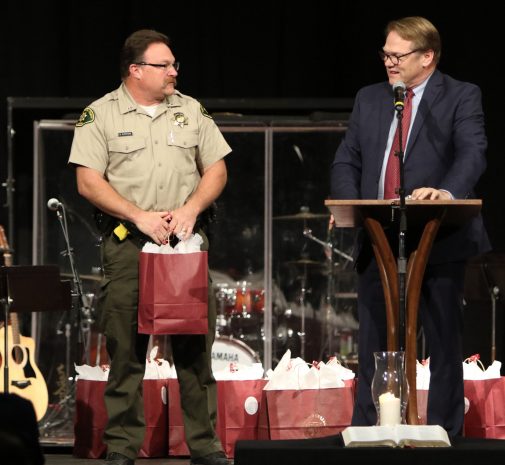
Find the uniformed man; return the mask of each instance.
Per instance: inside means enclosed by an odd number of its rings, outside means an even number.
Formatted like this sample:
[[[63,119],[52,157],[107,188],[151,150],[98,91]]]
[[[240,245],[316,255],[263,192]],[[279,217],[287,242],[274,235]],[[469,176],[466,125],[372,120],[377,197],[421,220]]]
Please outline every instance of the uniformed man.
[[[104,435],[107,451],[106,465],[132,465],[143,442],[145,427],[141,386],[144,373],[148,336],[137,333],[138,263],[139,249],[146,238],[160,245],[175,236],[186,238],[194,231],[205,236],[199,226],[199,217],[221,193],[226,183],[227,173],[224,158],[231,150],[213,120],[199,102],[175,90],[179,67],[166,36],[153,30],[141,30],[132,34],[126,41],[121,52],[121,86],[85,108],[76,126],[69,162],[75,165],[79,192],[102,212],[104,282],[100,304],[102,330],[106,336],[111,365],[105,399],[109,419]],[[208,335],[172,335],[173,357],[179,380],[187,443],[190,451],[192,464],[223,465],[228,463],[215,432],[216,410],[216,387],[211,368],[211,352],[215,331],[215,300],[209,297]]]

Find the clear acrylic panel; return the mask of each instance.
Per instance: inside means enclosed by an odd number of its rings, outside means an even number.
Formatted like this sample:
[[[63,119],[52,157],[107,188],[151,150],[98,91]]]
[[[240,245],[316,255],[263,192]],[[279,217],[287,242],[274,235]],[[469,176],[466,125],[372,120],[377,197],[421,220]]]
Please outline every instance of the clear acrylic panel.
[[[323,203],[329,195],[330,165],[346,128],[346,122],[317,123],[306,121],[239,121],[225,119],[217,122],[233,151],[227,158],[228,184],[216,203],[217,211],[210,238],[209,270],[218,307],[217,336],[233,351],[248,354],[249,360],[260,359],[268,369],[290,348],[293,357],[303,355],[306,361],[321,360],[335,354],[350,358],[356,353],[356,287],[352,263],[346,257],[352,254],[353,231],[342,229],[328,231],[329,214]],[[43,120],[35,124],[34,170],[35,174],[33,264],[57,263],[64,276],[70,274],[68,257],[62,255],[65,245],[56,213],[47,209],[47,199],[54,197],[65,204],[71,243],[84,289],[91,299],[93,312],[99,285],[100,265],[98,238],[92,217],[93,207],[77,193],[74,170],[67,165],[73,134],[73,121]],[[38,350],[58,360],[41,361],[50,378],[57,378],[69,359],[75,361],[77,335],[74,328],[80,315],[75,309],[71,315],[41,315],[37,330]],[[103,362],[106,355],[95,343],[96,334],[88,350],[90,363]],[[71,324],[70,355],[66,354],[65,324]],[[336,252],[328,255],[328,242]]]

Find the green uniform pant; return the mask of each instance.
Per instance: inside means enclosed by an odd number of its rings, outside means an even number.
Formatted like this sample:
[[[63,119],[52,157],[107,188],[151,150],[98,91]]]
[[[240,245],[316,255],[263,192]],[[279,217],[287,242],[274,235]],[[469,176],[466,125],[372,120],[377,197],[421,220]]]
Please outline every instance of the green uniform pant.
[[[142,382],[144,374],[149,335],[137,334],[138,273],[138,263],[139,249],[134,240],[128,239],[120,242],[113,236],[105,238],[102,248],[104,279],[99,306],[102,330],[106,337],[107,349],[111,362],[111,367],[105,394],[105,402],[109,419],[104,434],[108,452],[118,452],[134,460],[143,442],[145,427],[142,393]],[[187,444],[193,458],[223,450],[215,432],[215,426],[217,413],[216,386],[211,367],[211,350],[215,335],[216,313],[215,299],[209,282],[208,316],[209,330],[207,335],[177,335],[171,337],[173,357],[178,376]],[[208,242],[203,233],[199,231],[204,239],[204,250],[208,250]]]

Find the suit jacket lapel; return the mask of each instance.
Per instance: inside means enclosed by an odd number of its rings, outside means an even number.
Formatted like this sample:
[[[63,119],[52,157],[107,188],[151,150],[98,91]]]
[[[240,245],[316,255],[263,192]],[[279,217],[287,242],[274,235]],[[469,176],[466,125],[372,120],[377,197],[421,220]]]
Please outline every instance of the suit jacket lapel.
[[[376,167],[377,179],[379,179],[381,172],[384,159],[387,142],[392,120],[394,116],[394,108],[393,103],[394,97],[390,85],[386,81],[385,86],[385,92],[383,92],[380,98],[378,119],[379,117],[379,138],[377,146],[377,165]]]
[[[408,163],[409,158],[408,153],[414,145],[418,135],[425,121],[426,116],[429,114],[431,107],[438,97],[441,91],[442,87],[443,76],[441,72],[436,69],[428,82],[424,91],[423,96],[419,105],[409,138],[405,163]]]

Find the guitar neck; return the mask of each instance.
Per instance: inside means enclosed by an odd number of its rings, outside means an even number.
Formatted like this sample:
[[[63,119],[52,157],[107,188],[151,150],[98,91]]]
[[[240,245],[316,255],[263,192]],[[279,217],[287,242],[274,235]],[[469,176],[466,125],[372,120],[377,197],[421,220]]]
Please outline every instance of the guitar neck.
[[[10,313],[10,325],[11,327],[13,344],[15,345],[19,345],[20,343],[20,338],[19,321],[17,313]]]
[[[12,266],[13,263],[11,250],[9,244],[7,240],[3,226],[0,226],[0,247],[2,251],[3,255],[4,265],[8,267]],[[20,343],[20,339],[19,322],[18,317],[16,313],[10,313],[11,332],[12,330],[13,343],[19,345]]]

